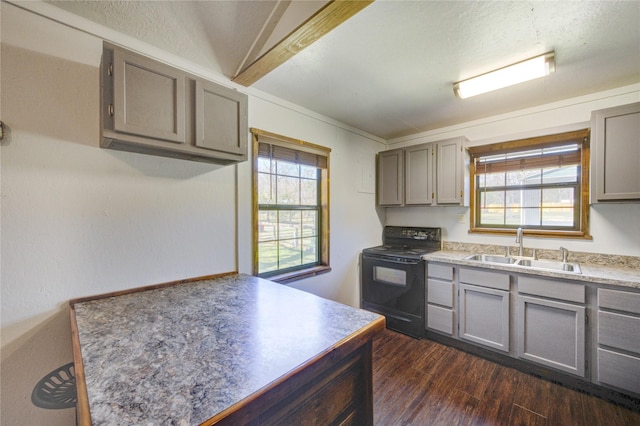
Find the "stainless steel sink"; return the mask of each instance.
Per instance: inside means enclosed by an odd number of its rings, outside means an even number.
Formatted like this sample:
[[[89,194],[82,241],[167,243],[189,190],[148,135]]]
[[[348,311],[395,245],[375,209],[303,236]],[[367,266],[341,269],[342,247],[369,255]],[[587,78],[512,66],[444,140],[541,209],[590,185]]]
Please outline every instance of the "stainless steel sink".
[[[516,258],[497,255],[481,254],[474,254],[463,258],[466,260],[471,260],[483,262],[505,264],[513,264],[517,262]]]
[[[556,271],[577,274],[581,274],[581,270],[579,264],[552,260],[541,260],[529,258],[512,257],[486,254],[473,254],[462,258],[465,260],[477,261],[481,263],[500,264],[509,265],[526,269],[534,269],[552,271]]]
[[[581,273],[581,269],[577,263],[567,263],[559,261],[549,260],[536,260],[522,259],[517,261],[517,266],[520,266],[528,268],[567,272],[579,274]]]

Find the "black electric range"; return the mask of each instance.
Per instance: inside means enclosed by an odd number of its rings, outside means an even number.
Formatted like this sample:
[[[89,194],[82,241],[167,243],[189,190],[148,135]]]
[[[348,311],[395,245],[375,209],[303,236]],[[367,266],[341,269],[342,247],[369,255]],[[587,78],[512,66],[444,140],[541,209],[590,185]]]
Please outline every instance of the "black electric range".
[[[386,317],[387,327],[415,337],[423,337],[425,328],[424,316],[425,306],[425,262],[422,258],[425,254],[441,250],[441,228],[386,226],[383,232],[383,245],[364,249],[361,256],[361,307],[381,314]]]

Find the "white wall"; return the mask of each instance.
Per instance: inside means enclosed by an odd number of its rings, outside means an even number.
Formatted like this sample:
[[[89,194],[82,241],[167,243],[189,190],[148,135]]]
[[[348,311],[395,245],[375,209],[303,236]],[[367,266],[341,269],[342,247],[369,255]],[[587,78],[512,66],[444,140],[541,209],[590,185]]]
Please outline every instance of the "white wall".
[[[228,166],[221,166],[99,149],[99,65],[102,49],[102,38],[54,22],[2,2],[1,7],[1,119],[10,129],[8,138],[1,144],[1,227],[0,278],[1,320],[0,423],[9,425],[32,424],[62,425],[74,423],[73,410],[44,410],[32,406],[29,396],[36,382],[49,371],[72,360],[68,305],[69,299],[185,278],[235,270],[251,273],[251,162]],[[380,141],[305,110],[249,89],[249,125],[331,147],[331,273],[296,283],[296,287],[355,306],[359,301],[357,255],[362,247],[380,242],[381,222],[374,207],[373,176],[375,152],[385,147]],[[125,45],[128,38],[110,33],[115,41]],[[217,81],[225,81],[223,76],[205,75]],[[134,42],[138,51],[146,49],[145,44]],[[148,55],[158,54],[157,49],[148,48]],[[362,171],[369,174],[361,183]],[[202,67],[192,72],[202,74]]]
[[[537,136],[590,127],[591,111],[640,101],[640,84],[624,87],[501,115],[396,139],[389,141],[389,149],[461,136],[465,136],[469,141],[468,146],[485,144]],[[573,251],[634,256],[640,256],[640,203],[596,205],[590,208],[590,231],[593,239],[589,240],[525,237],[525,247],[555,249],[562,245]],[[514,238],[473,234],[469,234],[469,209],[461,207],[412,207],[408,208],[387,208],[386,222],[390,225],[437,226],[442,228],[445,241],[515,246]],[[460,214],[464,216],[462,224],[459,220]]]
[[[375,164],[375,153],[384,146],[351,131],[336,127],[311,115],[305,115],[293,110],[287,110],[271,102],[268,97],[250,97],[249,110],[251,126],[331,148],[330,161],[330,255],[331,273],[293,283],[289,285],[321,296],[354,306],[359,306],[358,276],[357,261],[361,248],[379,244],[381,239],[381,220],[375,211]],[[242,216],[240,221],[241,241],[241,259],[246,260],[246,264],[241,264],[241,269],[250,273],[250,216],[243,213],[250,213],[250,184],[240,184],[240,209]],[[250,163],[240,165],[240,180],[244,182],[251,179]],[[368,173],[363,180],[362,172]]]

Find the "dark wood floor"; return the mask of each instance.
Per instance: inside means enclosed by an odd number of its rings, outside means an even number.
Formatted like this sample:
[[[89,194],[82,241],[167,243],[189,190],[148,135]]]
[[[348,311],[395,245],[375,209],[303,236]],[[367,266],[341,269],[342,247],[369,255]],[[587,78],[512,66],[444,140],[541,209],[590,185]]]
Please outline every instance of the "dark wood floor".
[[[640,425],[640,414],[607,402],[601,399],[569,389],[426,339],[418,340],[386,329],[374,342],[373,384],[374,390],[374,420],[376,425],[562,425]]]

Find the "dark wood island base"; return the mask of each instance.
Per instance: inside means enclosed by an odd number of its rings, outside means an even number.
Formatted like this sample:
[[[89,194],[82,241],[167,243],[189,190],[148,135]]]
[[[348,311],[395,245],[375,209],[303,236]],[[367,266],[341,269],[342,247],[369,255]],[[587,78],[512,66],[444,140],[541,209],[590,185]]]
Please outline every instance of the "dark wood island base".
[[[294,372],[269,388],[246,401],[242,401],[203,423],[205,425],[367,425],[373,425],[372,368],[372,340],[347,342]]]

